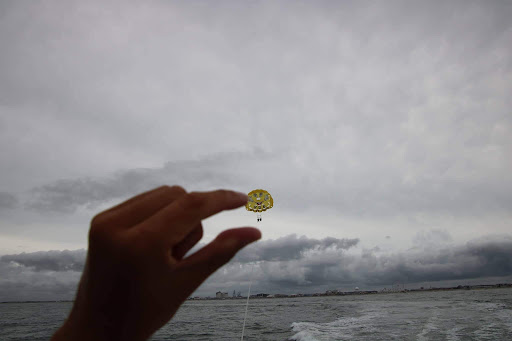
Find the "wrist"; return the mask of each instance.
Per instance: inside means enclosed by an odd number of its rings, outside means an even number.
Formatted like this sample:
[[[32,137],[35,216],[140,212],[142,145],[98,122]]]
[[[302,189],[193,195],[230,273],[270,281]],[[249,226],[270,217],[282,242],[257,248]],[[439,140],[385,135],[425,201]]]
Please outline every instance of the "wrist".
[[[142,341],[147,340],[147,337],[139,336],[137,332],[133,330],[128,330],[131,325],[130,323],[113,323],[108,318],[104,318],[100,312],[92,312],[78,309],[75,301],[75,304],[68,318],[52,337],[51,341],[116,341],[120,340],[127,341]]]
[[[108,337],[106,330],[98,326],[97,324],[78,319],[71,313],[67,320],[64,323],[57,331],[52,338],[51,341],[84,341],[88,340],[109,341],[114,340]]]

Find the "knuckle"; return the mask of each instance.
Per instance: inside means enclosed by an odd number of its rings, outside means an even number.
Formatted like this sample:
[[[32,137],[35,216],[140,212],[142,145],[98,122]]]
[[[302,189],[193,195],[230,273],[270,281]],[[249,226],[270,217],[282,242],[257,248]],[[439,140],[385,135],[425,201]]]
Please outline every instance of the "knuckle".
[[[201,206],[203,201],[203,197],[197,192],[191,192],[186,195],[185,201],[185,205],[189,207],[196,208],[200,207]]]
[[[167,185],[163,185],[161,186],[156,188],[156,191],[170,191],[171,189],[171,187]]]
[[[160,192],[160,195],[168,201],[171,202],[181,197],[187,193],[181,186],[163,186],[159,188]]]
[[[180,186],[176,185],[172,186],[166,185],[164,185],[159,187],[158,186],[157,190],[162,192],[176,195],[177,194],[185,194],[186,192],[184,188]]]
[[[95,244],[101,242],[106,242],[109,238],[109,234],[107,229],[102,225],[95,224],[97,225],[91,225],[91,227],[89,231],[89,242]]]
[[[89,236],[89,242],[96,243],[100,242],[103,243],[108,242],[112,238],[111,233],[112,235],[111,227],[109,223],[108,214],[107,212],[102,212],[93,217],[91,221],[89,233],[88,238]]]
[[[182,187],[177,185],[173,185],[175,186],[169,187],[169,191],[173,193],[179,194],[183,194],[182,195],[187,193],[185,189]]]
[[[105,222],[105,214],[103,211],[102,213],[96,214],[92,219],[90,224],[91,226],[91,228],[96,228],[100,226],[103,226]]]

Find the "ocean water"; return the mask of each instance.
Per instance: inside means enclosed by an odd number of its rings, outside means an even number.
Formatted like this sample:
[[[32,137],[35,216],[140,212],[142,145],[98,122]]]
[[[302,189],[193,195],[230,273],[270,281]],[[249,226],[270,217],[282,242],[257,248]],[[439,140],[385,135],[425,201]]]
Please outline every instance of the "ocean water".
[[[512,289],[427,292],[348,296],[266,299],[255,299],[250,301],[244,340],[293,340],[300,341],[369,340],[512,340]],[[245,300],[220,300],[216,301],[188,301],[180,309],[174,319],[155,334],[151,340],[240,340],[245,306]],[[0,305],[0,340],[47,340],[63,321],[71,307],[71,303],[10,303]]]

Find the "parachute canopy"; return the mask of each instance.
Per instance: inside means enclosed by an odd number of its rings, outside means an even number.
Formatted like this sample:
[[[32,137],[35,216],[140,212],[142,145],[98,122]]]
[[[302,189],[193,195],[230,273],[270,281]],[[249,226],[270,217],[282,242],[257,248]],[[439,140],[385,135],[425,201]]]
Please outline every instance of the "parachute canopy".
[[[273,199],[269,192],[265,190],[261,189],[256,189],[248,193],[249,198],[246,206],[246,210],[255,212],[259,213],[267,210],[273,208]]]

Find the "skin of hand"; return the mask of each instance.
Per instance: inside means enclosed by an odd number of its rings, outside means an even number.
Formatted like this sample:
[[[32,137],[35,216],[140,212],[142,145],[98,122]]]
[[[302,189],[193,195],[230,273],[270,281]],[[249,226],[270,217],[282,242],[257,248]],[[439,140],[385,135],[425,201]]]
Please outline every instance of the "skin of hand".
[[[261,238],[261,231],[250,227],[225,230],[210,243],[195,253],[184,258],[185,254],[202,238],[203,232],[201,220],[225,210],[235,209],[246,204],[248,198],[247,194],[224,190],[188,193],[179,186],[163,186],[135,197],[94,217],[91,222],[87,259],[73,307],[66,321],[53,337],[51,341],[72,340],[123,340],[134,341],[145,340],[171,319],[181,305],[198,286],[220,267],[228,262],[237,252],[248,244]]]

